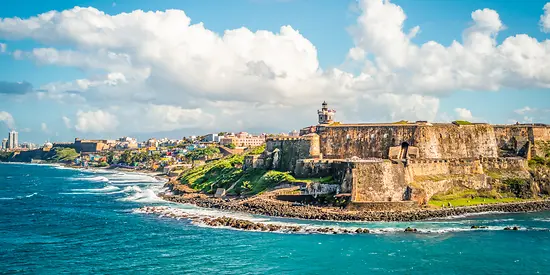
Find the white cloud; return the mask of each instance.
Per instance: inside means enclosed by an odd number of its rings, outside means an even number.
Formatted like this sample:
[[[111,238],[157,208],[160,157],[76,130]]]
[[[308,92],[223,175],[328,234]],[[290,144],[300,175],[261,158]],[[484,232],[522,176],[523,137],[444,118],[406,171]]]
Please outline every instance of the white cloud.
[[[366,54],[364,50],[360,48],[354,47],[356,48],[351,48],[348,53],[348,57],[352,59],[353,60],[359,61],[364,59]]]
[[[497,12],[489,9],[476,10],[471,15],[473,24],[463,32],[463,43],[455,41],[446,47],[434,41],[430,41],[418,46],[410,41],[410,35],[403,32],[403,26],[406,16],[401,7],[388,1],[376,0],[364,0],[359,4],[362,11],[353,34],[355,44],[371,54],[379,73],[372,78],[384,80],[387,88],[395,92],[420,93],[447,93],[457,90],[498,90],[504,87],[512,88],[541,87],[546,88],[550,87],[550,42],[546,40],[542,42],[523,34],[505,38],[501,44],[497,44],[496,37],[504,27]]]
[[[525,107],[518,109],[514,110],[515,113],[521,115],[523,115],[530,112],[537,110],[528,106],[525,106]]]
[[[50,132],[46,123],[42,122],[41,125],[41,130],[45,133],[50,133]]]
[[[541,30],[546,33],[550,33],[550,2],[549,2],[547,3],[546,3],[543,9],[544,10],[544,14],[540,16],[540,22]]]
[[[0,53],[5,53],[7,50],[7,45],[4,43],[0,43]]]
[[[518,122],[525,123],[540,123],[547,122],[550,118],[550,109],[538,108],[526,106],[519,109],[513,110],[515,114],[511,120]]]
[[[64,116],[63,115],[62,119],[65,126],[65,127],[69,129],[72,128],[71,121],[68,117]]]
[[[42,64],[79,68],[92,76],[64,83],[51,83],[40,87],[39,96],[82,105],[83,110],[99,110],[94,112],[78,112],[75,128],[80,131],[122,131],[131,125],[136,132],[168,131],[185,128],[247,127],[254,128],[284,125],[286,129],[315,124],[315,111],[323,99],[338,109],[338,119],[361,121],[379,121],[399,119],[412,119],[432,120],[438,117],[439,97],[458,90],[498,90],[502,88],[550,87],[550,41],[540,41],[523,34],[505,38],[499,45],[495,38],[505,27],[496,11],[489,9],[477,10],[471,13],[472,23],[463,33],[462,42],[455,41],[447,47],[433,41],[419,45],[410,40],[422,33],[418,25],[404,32],[406,14],[400,6],[384,0],[361,0],[359,4],[361,13],[352,32],[355,45],[346,56],[363,67],[362,73],[354,74],[338,69],[323,70],[319,65],[316,46],[290,26],[282,26],[278,32],[260,31],[253,32],[243,27],[218,34],[206,28],[202,23],[191,24],[191,19],[181,10],[150,12],[139,11],[110,15],[96,9],[78,7],[60,12],[52,11],[28,19],[5,18],[0,21],[0,39],[34,39],[45,47],[25,52],[14,50],[14,57],[30,59]],[[126,123],[113,127],[104,116],[114,116],[113,121],[143,120],[149,123]],[[91,118],[102,115],[105,122],[96,122]]]
[[[77,113],[77,122],[75,126],[75,129],[80,132],[87,133],[92,133],[113,132],[119,124],[117,117],[105,111],[99,110],[97,111],[87,111],[89,112],[79,111]]]
[[[15,122],[11,114],[7,112],[3,111],[0,111],[0,121],[4,123],[8,129],[14,129],[15,125]]]
[[[458,119],[460,120],[464,120],[469,121],[473,120],[474,118],[470,110],[463,108],[455,108],[454,110],[456,114]]]

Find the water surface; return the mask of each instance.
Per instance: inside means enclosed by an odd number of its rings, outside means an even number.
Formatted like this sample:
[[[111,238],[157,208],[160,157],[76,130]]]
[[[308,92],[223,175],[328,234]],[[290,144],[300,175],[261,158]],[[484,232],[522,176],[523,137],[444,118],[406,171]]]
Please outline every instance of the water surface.
[[[154,194],[162,189],[162,183],[148,176],[116,172],[101,172],[83,171],[42,165],[0,164],[0,269],[0,273],[54,274],[63,273],[80,274],[84,273],[183,274],[385,274],[550,274],[550,213],[492,214],[434,221],[407,223],[353,223],[280,219],[244,214],[234,214],[163,202]],[[365,227],[374,230],[377,234],[357,235],[292,234],[248,232],[229,229],[211,228],[193,224],[188,221],[135,213],[135,209],[147,205],[166,205],[193,213],[213,215],[232,215],[259,221],[317,226]],[[401,232],[407,225],[419,228],[424,233],[414,234]],[[521,231],[503,231],[504,226],[521,226]],[[473,224],[489,226],[487,230],[470,230]]]

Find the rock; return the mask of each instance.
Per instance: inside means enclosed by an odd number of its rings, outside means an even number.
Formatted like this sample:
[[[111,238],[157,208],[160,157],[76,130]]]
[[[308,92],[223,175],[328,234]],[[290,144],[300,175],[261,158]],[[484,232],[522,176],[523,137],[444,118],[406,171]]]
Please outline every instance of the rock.
[[[415,228],[407,227],[404,232],[417,232],[417,229]]]

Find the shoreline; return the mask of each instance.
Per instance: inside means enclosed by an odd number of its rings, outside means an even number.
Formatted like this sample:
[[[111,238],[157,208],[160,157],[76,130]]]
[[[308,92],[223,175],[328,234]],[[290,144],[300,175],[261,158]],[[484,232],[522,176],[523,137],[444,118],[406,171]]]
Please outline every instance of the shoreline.
[[[129,169],[117,167],[91,167],[85,168],[80,166],[76,166],[64,163],[41,163],[19,162],[4,162],[0,161],[0,164],[10,164],[29,165],[52,166],[62,167],[70,169],[86,171],[86,170],[91,171],[109,171],[124,172],[133,174],[137,174],[146,175],[161,181],[165,184],[171,180],[172,178],[159,172],[157,172],[146,170],[139,170]]]
[[[197,193],[186,193],[182,195],[176,195],[158,192],[157,196],[166,202],[188,204],[194,205],[198,207],[284,218],[292,218],[308,220],[338,221],[395,222],[406,222],[445,219],[472,214],[495,213],[515,213],[538,212],[550,210],[550,199],[546,199],[518,202],[487,204],[471,206],[434,209],[421,208],[399,211],[353,211],[332,207],[323,207],[307,205],[295,206],[290,202],[275,200],[263,195],[241,199],[232,198],[228,199],[217,198]],[[28,163],[16,163],[20,164],[55,166],[78,170],[105,171],[115,171],[146,175],[163,182],[164,186],[169,188],[172,193],[169,183],[175,179],[157,172],[119,168],[108,168],[92,167],[86,168],[69,165],[62,163],[44,163],[40,164]]]
[[[472,214],[493,213],[516,213],[537,212],[550,210],[550,200],[536,200],[524,202],[503,203],[461,207],[457,207],[438,209],[424,209],[422,208],[403,211],[352,211],[341,209],[328,207],[308,206],[294,206],[291,202],[276,201],[268,198],[256,197],[245,199],[220,199],[198,194],[174,195],[158,194],[164,200],[176,203],[192,204],[199,207],[239,212],[276,217],[287,218],[295,218],[309,220],[342,221],[391,222],[406,222],[445,219]]]

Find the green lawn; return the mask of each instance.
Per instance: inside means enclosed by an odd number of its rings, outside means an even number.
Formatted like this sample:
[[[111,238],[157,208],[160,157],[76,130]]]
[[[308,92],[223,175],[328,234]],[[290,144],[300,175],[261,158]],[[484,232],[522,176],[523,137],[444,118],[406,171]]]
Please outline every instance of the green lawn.
[[[470,206],[484,204],[506,203],[511,202],[517,202],[526,201],[526,199],[514,198],[502,198],[498,199],[492,198],[476,197],[474,198],[459,198],[447,200],[430,200],[429,203],[430,206],[441,207],[447,207],[449,202],[450,202],[453,207],[464,206]]]

